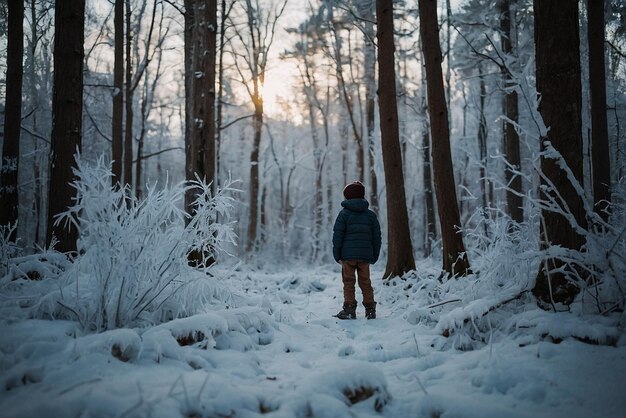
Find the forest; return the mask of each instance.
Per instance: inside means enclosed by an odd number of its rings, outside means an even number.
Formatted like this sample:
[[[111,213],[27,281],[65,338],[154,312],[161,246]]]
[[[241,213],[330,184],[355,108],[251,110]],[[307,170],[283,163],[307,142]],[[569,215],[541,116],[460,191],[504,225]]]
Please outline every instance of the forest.
[[[0,409],[14,416],[347,417],[622,416],[626,403],[619,392],[626,366],[626,3],[616,0],[0,0],[0,336]],[[369,207],[378,217],[382,232],[381,257],[371,267],[379,318],[344,322],[332,316],[341,305],[342,267],[333,260],[333,229],[344,204],[345,185],[361,181]]]

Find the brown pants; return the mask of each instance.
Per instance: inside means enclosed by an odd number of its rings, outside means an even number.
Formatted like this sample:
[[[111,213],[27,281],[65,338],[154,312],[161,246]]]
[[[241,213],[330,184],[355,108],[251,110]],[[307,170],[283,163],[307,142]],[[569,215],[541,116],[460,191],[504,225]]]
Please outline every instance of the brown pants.
[[[356,273],[358,273],[358,283],[363,295],[363,303],[369,304],[374,302],[374,296],[370,278],[370,265],[366,262],[355,260],[341,260],[342,268],[342,274],[344,298],[344,303],[356,303],[355,294]]]

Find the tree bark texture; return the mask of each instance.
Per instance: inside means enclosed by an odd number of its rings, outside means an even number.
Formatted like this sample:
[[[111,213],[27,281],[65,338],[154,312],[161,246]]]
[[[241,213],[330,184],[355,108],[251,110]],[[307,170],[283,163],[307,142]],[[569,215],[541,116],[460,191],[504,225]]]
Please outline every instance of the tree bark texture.
[[[386,188],[388,243],[388,251],[387,262],[384,278],[398,276],[415,269],[415,264],[408,220],[401,153],[399,138],[399,131],[396,92],[393,21],[393,0],[376,0],[376,11],[378,26],[377,36],[378,40],[378,57],[379,75],[378,86],[381,139]]]
[[[121,183],[123,170],[123,123],[124,69],[124,0],[115,0],[114,11],[114,86],[113,99],[112,122],[112,164],[113,184]]]
[[[419,44],[421,52],[420,56],[422,64],[421,72],[421,82],[422,88],[420,93],[421,107],[420,117],[422,118],[423,129],[422,134],[422,150],[423,172],[422,176],[424,195],[424,212],[423,216],[424,224],[424,257],[430,256],[433,250],[432,247],[433,243],[437,238],[437,230],[435,212],[435,197],[433,191],[433,178],[431,151],[431,142],[428,118],[428,113],[427,96],[425,88],[426,84],[423,49],[423,41],[420,37]],[[465,130],[463,136],[465,139]],[[462,128],[465,129],[465,124]]]
[[[194,180],[194,175],[192,143],[193,105],[193,98],[192,82],[193,78],[194,24],[194,0],[184,0],[184,61],[185,95],[185,129],[184,133],[185,137],[185,175],[187,180]],[[192,214],[195,195],[192,190],[187,190],[185,194],[185,207],[186,213]]]
[[[186,180],[194,180],[196,175],[207,183],[212,183],[215,176],[215,135],[216,131],[215,114],[216,46],[217,12],[217,0],[206,1],[196,0],[194,4],[194,28],[192,34],[193,56],[191,74],[192,108],[191,135],[191,176]]]
[[[17,224],[18,219],[18,174],[20,147],[21,113],[22,101],[23,48],[24,36],[23,30],[24,10],[24,1],[8,1],[8,31],[5,114],[4,123],[4,136],[0,177],[0,226]],[[9,238],[16,240],[16,228]]]
[[[441,229],[443,249],[443,269],[447,272],[454,275],[464,275],[470,272],[470,267],[460,231],[460,219],[451,157],[448,115],[442,73],[442,60],[438,28],[436,0],[419,0],[420,28],[423,44],[427,84],[428,105],[432,143],[432,159],[435,190]]]
[[[479,88],[479,121],[477,134],[479,149],[480,164],[479,171],[479,177],[482,199],[482,209],[485,220],[483,226],[485,237],[488,237],[488,226],[487,221],[489,217],[488,211],[491,206],[491,201],[488,196],[489,188],[489,181],[486,176],[488,159],[487,154],[487,142],[488,134],[487,121],[485,115],[485,109],[486,87],[481,63],[478,64]]]
[[[254,90],[255,90],[253,101],[254,105],[253,128],[254,132],[250,162],[250,205],[248,231],[248,239],[246,245],[246,251],[251,252],[255,247],[257,239],[259,214],[259,164],[260,142],[261,142],[264,113],[263,108],[263,100],[258,91],[258,83],[255,82]]]
[[[541,98],[539,109],[547,130],[547,137],[540,138],[543,152],[549,143],[560,153],[579,184],[583,185],[583,150],[581,128],[581,78],[579,48],[579,31],[578,2],[574,0],[565,0],[557,2],[534,0],[537,91]],[[581,198],[556,159],[542,156],[541,163],[542,178],[539,196],[546,201],[552,197],[562,209],[571,212],[579,226],[586,228],[585,214]],[[533,292],[542,307],[557,303],[571,304],[579,290],[567,277],[567,272],[549,272],[554,269],[572,270],[562,260],[548,259],[541,266]],[[542,213],[541,230],[541,245],[543,249],[551,245],[580,250],[586,241],[562,214],[543,209]]]
[[[133,139],[133,96],[132,59],[131,52],[132,30],[131,24],[132,12],[130,0],[125,0],[126,10],[126,41],[125,50],[126,54],[125,83],[125,114],[126,112],[123,158],[123,179],[124,183],[132,194],[132,183]]]
[[[80,151],[82,138],[82,107],[84,43],[84,22],[85,0],[56,0],[55,5],[54,73],[53,104],[53,121],[51,141],[49,198],[47,240],[48,246],[55,235],[59,242],[56,249],[62,252],[75,251],[78,231],[73,225],[55,224],[55,216],[65,211],[74,203],[75,189],[69,184],[76,179],[73,170],[75,166],[74,156],[77,150]]]
[[[521,171],[521,166],[519,137],[514,124],[518,123],[518,100],[517,93],[513,88],[513,80],[509,71],[505,68],[502,68],[502,76],[504,85],[503,112],[507,119],[503,121],[503,139],[506,157],[508,162],[512,167],[505,167],[505,176],[508,187],[506,192],[507,212],[513,221],[520,223],[525,219],[523,213],[522,184],[521,176],[516,175],[514,171]],[[510,4],[510,0],[500,0],[500,15],[501,45],[503,53],[507,56],[511,55],[513,52],[511,40],[511,25]]]
[[[259,216],[259,206],[264,205],[259,199],[260,184],[259,179],[259,160],[260,146],[264,121],[264,104],[261,89],[264,80],[268,47],[259,27],[262,23],[256,15],[258,11],[253,6],[251,0],[246,0],[247,25],[248,25],[251,59],[248,64],[252,77],[252,91],[249,90],[252,103],[254,107],[253,122],[253,139],[250,157],[250,205],[246,247],[245,248],[248,253],[255,249],[258,239],[259,220],[264,226],[264,218]],[[270,35],[266,31],[265,36]]]
[[[591,102],[592,133],[592,174],[594,205],[595,210],[606,222],[608,218],[607,208],[611,201],[610,190],[611,183],[610,170],[610,161],[607,120],[605,60],[605,50],[604,46],[605,38],[604,0],[587,0],[588,20],[589,68],[589,78]]]

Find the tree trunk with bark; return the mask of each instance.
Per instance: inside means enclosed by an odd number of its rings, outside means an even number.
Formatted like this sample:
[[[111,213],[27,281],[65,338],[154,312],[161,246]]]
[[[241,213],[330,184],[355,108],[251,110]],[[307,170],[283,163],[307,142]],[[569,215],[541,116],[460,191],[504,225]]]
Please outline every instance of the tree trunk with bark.
[[[125,48],[126,52],[125,85],[125,130],[123,156],[123,179],[125,186],[129,188],[130,193],[132,193],[132,183],[133,139],[133,89],[131,45],[132,37],[132,29],[131,22],[132,12],[130,0],[125,0],[126,10],[126,43]]]
[[[487,144],[488,132],[487,123],[485,115],[485,109],[486,87],[481,63],[478,65],[479,77],[479,120],[477,136],[478,140],[480,161],[479,172],[479,177],[482,199],[482,211],[485,218],[485,222],[483,222],[483,227],[485,236],[488,237],[488,227],[487,220],[489,216],[488,212],[491,205],[491,201],[488,196],[489,190],[489,181],[486,177],[488,160],[487,155]]]
[[[429,112],[432,143],[433,171],[436,197],[440,223],[443,248],[443,269],[451,275],[464,275],[470,272],[470,267],[460,231],[460,219],[455,184],[453,166],[451,158],[448,113],[444,91],[442,71],[442,61],[437,18],[437,5],[436,0],[419,0],[418,4],[420,16],[420,29],[423,45],[427,83],[428,108]]]
[[[261,90],[263,86],[268,53],[274,39],[276,24],[285,9],[286,0],[282,0],[279,6],[270,5],[270,10],[266,13],[258,8],[260,4],[251,0],[245,0],[245,4],[241,5],[246,15],[246,33],[235,26],[236,34],[246,52],[247,57],[244,61],[250,74],[250,78],[243,77],[240,61],[235,60],[235,65],[244,79],[241,80],[244,84],[254,107],[253,120],[253,135],[252,148],[250,156],[250,196],[249,219],[245,249],[248,253],[257,247],[259,239],[258,231],[260,226],[264,227],[264,218],[259,218],[259,206],[264,204],[259,199],[259,156],[262,131],[264,124],[264,104]]]
[[[123,117],[124,75],[124,0],[115,0],[114,11],[114,85],[113,100],[112,123],[112,171],[113,175],[112,180],[113,184],[121,183],[123,170]]]
[[[607,210],[611,200],[610,189],[611,183],[609,146],[607,120],[605,58],[605,50],[604,46],[605,34],[604,0],[587,0],[588,20],[589,70],[590,95],[591,99],[592,136],[591,141],[592,147],[592,173],[594,204],[594,210],[607,222],[609,215]]]
[[[433,191],[432,170],[431,147],[430,132],[428,120],[428,113],[427,96],[425,88],[426,84],[426,79],[423,53],[421,53],[421,90],[420,96],[421,104],[421,111],[420,116],[423,122],[422,143],[423,176],[424,204],[424,257],[429,257],[432,253],[432,244],[437,238],[437,230],[435,212],[435,197]],[[419,46],[423,52],[423,43],[420,38]]]
[[[395,63],[394,54],[395,48],[393,26],[393,0],[377,0],[376,4],[378,49],[379,80],[378,85],[381,140],[386,188],[388,240],[388,254],[384,278],[400,276],[407,272],[415,269],[415,264],[409,226],[405,192],[401,150],[399,140],[399,131],[396,94]]]
[[[250,206],[248,230],[248,239],[246,245],[246,251],[250,252],[255,248],[257,239],[259,215],[259,164],[260,144],[262,135],[263,119],[263,100],[259,93],[258,84],[259,83],[255,82],[253,98],[254,105],[253,128],[254,132],[250,162]]]
[[[521,167],[519,137],[515,127],[518,121],[518,100],[517,93],[513,88],[514,81],[510,73],[506,68],[502,68],[502,74],[504,86],[503,111],[506,118],[503,122],[503,139],[506,157],[508,162],[512,167],[505,167],[505,177],[507,182],[508,188],[506,192],[507,208],[507,213],[515,222],[520,223],[524,220],[523,210],[522,187],[521,176],[517,175],[514,171],[520,171]],[[503,53],[507,56],[512,54],[510,0],[500,0],[500,15],[501,45]]]
[[[184,0],[184,64],[185,98],[185,128],[184,132],[185,140],[185,175],[187,181],[195,179],[194,175],[192,143],[193,106],[193,91],[192,86],[193,76],[194,32],[195,18],[194,14],[195,10],[194,0]],[[193,207],[194,195],[190,189],[185,194],[185,212],[192,215]],[[185,221],[188,222],[189,218]]]
[[[560,153],[579,185],[583,185],[583,150],[581,128],[581,78],[579,47],[579,27],[578,2],[574,0],[565,0],[557,2],[534,0],[537,93],[541,96],[539,111],[548,130],[547,135],[541,138],[541,151],[549,151],[548,144]],[[570,211],[579,227],[586,228],[586,218],[581,198],[557,159],[542,154],[541,163],[542,174],[540,196],[544,200],[554,200],[561,210]],[[533,292],[541,306],[546,308],[557,303],[570,304],[580,290],[568,277],[577,273],[561,259],[551,258],[542,263]],[[584,237],[578,233],[569,220],[557,212],[543,209],[541,225],[541,247],[558,246],[580,251],[585,243]]]
[[[18,174],[20,147],[21,113],[22,101],[23,48],[24,36],[23,30],[24,10],[24,4],[23,0],[8,2],[8,28],[7,51],[6,92],[4,127],[4,139],[3,143],[0,179],[0,226],[13,225],[17,224],[18,218]],[[8,239],[15,241],[17,237],[16,228]]]
[[[78,231],[73,225],[55,224],[55,216],[67,210],[74,203],[75,189],[69,184],[76,179],[73,172],[75,165],[74,154],[81,149],[82,127],[82,109],[84,42],[84,24],[85,0],[68,1],[56,0],[55,5],[54,73],[53,104],[53,122],[51,142],[49,198],[48,202],[48,216],[47,245],[51,243],[53,235],[59,242],[56,249],[62,252],[76,251]]]

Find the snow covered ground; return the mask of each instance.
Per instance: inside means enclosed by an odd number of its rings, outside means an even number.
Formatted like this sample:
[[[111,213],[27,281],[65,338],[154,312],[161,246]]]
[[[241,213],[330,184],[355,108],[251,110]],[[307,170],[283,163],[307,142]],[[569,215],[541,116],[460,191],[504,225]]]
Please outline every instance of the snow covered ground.
[[[467,300],[472,278],[451,281],[440,299],[451,302],[430,309],[423,305],[424,295],[444,288],[428,274],[437,270],[430,264],[418,268],[424,275],[413,275],[383,287],[379,270],[372,273],[378,305],[378,320],[365,321],[360,304],[355,322],[333,319],[341,304],[341,283],[338,265],[315,267],[307,266],[274,272],[253,271],[245,266],[217,272],[215,279],[233,292],[232,303],[207,307],[206,313],[140,329],[118,329],[96,334],[84,334],[75,322],[26,319],[0,322],[0,416],[5,417],[430,417],[626,417],[626,338],[614,319],[542,312],[522,295],[513,316],[496,310],[485,314],[484,306],[468,321],[458,321],[473,305]],[[591,345],[580,340],[603,342]]]

